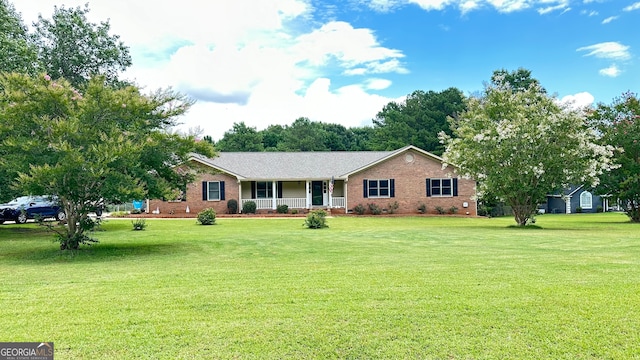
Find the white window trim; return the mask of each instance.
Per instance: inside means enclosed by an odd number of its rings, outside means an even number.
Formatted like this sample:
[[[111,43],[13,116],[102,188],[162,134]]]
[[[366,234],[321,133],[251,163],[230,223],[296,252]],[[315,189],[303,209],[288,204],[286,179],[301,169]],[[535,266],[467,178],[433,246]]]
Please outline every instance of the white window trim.
[[[220,186],[220,181],[208,181],[207,184],[207,201],[220,201],[220,193],[221,195]],[[217,183],[218,185],[218,198],[211,198],[210,195],[211,194],[210,189],[210,184],[213,183]]]
[[[273,181],[256,181],[255,184],[255,191],[256,199],[270,199],[274,198],[273,193],[269,197],[269,193],[273,191]],[[261,182],[265,184],[265,197],[259,197],[258,195],[259,189],[258,191],[258,186]]]
[[[451,178],[432,178],[428,181],[430,181],[431,197],[454,197],[453,192],[453,179]],[[443,189],[442,182],[445,180],[449,181],[449,185],[448,190],[449,188],[449,194],[447,195],[440,194],[438,195],[434,195],[433,186],[433,181],[436,180],[440,180],[440,187],[439,187],[441,194]]]
[[[583,191],[580,195],[580,207],[583,209],[592,209],[593,207],[593,195],[588,191]],[[588,205],[586,202],[584,202],[583,196],[584,197],[587,196],[589,201]]]
[[[368,198],[391,198],[391,179],[369,179],[367,185],[368,186],[367,191]],[[387,185],[386,189],[388,194],[383,196],[379,195],[372,195],[370,193],[370,186],[372,181],[373,181],[377,182],[378,186],[377,185],[378,194],[380,193],[380,181],[387,181]]]

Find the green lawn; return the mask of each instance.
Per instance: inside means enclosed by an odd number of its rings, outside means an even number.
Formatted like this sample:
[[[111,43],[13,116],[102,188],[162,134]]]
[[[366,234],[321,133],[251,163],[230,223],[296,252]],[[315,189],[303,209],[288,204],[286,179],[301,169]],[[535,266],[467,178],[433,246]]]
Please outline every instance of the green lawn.
[[[194,220],[147,220],[147,231],[133,232],[131,220],[109,220],[97,234],[101,243],[74,253],[61,253],[50,235],[33,225],[0,225],[0,341],[54,341],[56,359],[265,359],[398,359],[639,359],[640,355],[640,225],[630,224],[623,214],[540,215],[537,224],[543,228],[512,229],[513,218],[480,219],[441,217],[341,217],[328,219],[329,229],[305,230],[302,219],[219,219],[216,226],[197,226]]]

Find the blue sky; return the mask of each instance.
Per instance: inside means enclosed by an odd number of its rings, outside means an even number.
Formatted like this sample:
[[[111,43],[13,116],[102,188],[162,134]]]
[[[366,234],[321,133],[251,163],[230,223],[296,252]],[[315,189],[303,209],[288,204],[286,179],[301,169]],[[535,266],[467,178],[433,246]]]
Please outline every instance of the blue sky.
[[[150,90],[171,86],[197,100],[190,112],[181,119],[180,130],[197,129],[217,140],[238,121],[261,130],[271,124],[289,124],[299,117],[351,127],[366,125],[389,101],[399,101],[415,90],[438,91],[455,86],[467,94],[480,91],[494,70],[526,68],[559,100],[574,101],[576,105],[588,105],[600,102],[609,103],[624,91],[638,92],[640,85],[640,37],[637,30],[640,19],[640,0],[319,0],[136,0],[89,1],[91,21],[109,20],[113,30],[131,49],[134,65],[123,75]],[[37,19],[38,13],[50,18],[54,5],[81,6],[88,0],[30,0],[14,4],[27,24]]]

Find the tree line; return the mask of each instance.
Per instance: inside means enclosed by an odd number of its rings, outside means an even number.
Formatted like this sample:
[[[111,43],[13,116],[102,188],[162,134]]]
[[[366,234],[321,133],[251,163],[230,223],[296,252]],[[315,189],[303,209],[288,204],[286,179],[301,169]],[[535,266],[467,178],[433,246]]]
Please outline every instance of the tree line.
[[[226,152],[295,151],[353,151],[394,150],[410,144],[441,156],[445,148],[438,138],[440,132],[453,134],[447,119],[464,111],[466,107],[466,100],[462,91],[453,87],[439,92],[417,90],[410,94],[401,102],[390,102],[373,118],[373,126],[365,126],[348,128],[339,124],[315,122],[305,117],[298,118],[290,125],[271,125],[262,130],[247,126],[244,122],[234,123],[232,129],[224,133],[223,137],[215,143],[209,135],[204,139],[215,145],[216,150]]]

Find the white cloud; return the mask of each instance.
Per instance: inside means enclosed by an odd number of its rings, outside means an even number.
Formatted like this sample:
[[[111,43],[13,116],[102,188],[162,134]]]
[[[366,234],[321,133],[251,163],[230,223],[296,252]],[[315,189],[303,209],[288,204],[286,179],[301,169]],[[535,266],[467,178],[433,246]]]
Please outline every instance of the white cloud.
[[[524,10],[531,6],[530,1],[526,0],[485,0],[500,12],[507,13]]]
[[[632,11],[640,9],[640,2],[636,2],[622,9],[625,11]]]
[[[479,1],[475,0],[465,0],[467,1],[462,1],[459,5],[459,7],[462,13],[465,14],[469,12],[479,8],[481,6],[480,5]]]
[[[409,3],[412,3],[417,5],[426,10],[441,10],[446,6],[457,1],[452,0],[409,0]]]
[[[537,10],[540,15],[542,15],[558,10],[563,10],[562,13],[564,13],[570,10],[568,6],[568,2],[566,1],[542,1],[541,4],[556,3],[556,5],[548,6],[541,8]]]
[[[589,52],[584,56],[594,56],[600,58],[622,60],[628,60],[631,56],[629,50],[630,47],[616,42],[605,42],[587,46],[578,48],[577,51],[585,51]]]
[[[373,78],[366,81],[366,87],[367,89],[376,90],[383,90],[391,86],[392,82],[390,80],[386,79]]]
[[[618,16],[612,16],[607,18],[602,21],[602,24],[607,24],[619,18]]]
[[[599,70],[599,74],[603,76],[614,77],[616,77],[620,75],[621,71],[615,64],[612,64],[610,67]]]
[[[594,102],[595,99],[594,96],[587,92],[583,92],[575,94],[564,96],[558,101],[562,104],[570,108],[575,109],[580,109],[591,106]]]
[[[401,51],[381,46],[371,30],[363,28],[355,29],[348,23],[334,20],[311,32],[298,37],[294,46],[294,50],[301,59],[310,62],[313,66],[324,65],[332,59],[338,60],[343,67],[349,68],[372,62],[386,61],[390,59],[396,59],[404,57]],[[396,66],[401,67],[398,61]]]

